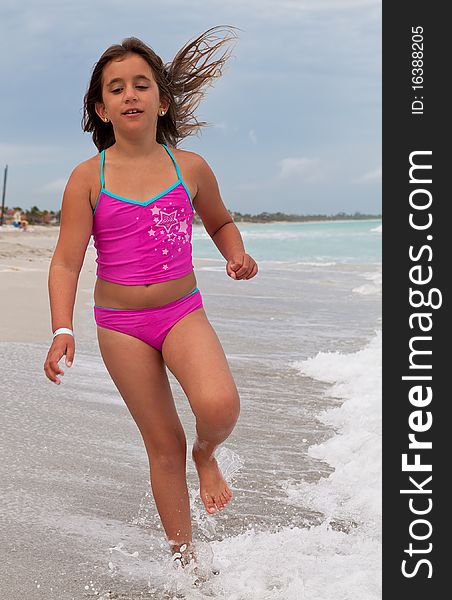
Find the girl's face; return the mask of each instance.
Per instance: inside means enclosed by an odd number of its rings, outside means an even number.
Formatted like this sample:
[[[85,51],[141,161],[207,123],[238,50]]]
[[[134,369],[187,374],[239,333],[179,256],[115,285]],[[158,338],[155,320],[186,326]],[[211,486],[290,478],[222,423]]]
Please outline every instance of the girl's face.
[[[159,110],[163,108],[166,113],[167,105],[160,101],[159,90],[154,78],[150,65],[139,55],[132,53],[122,59],[110,61],[103,69],[102,80],[102,92],[103,102],[95,104],[96,112],[103,120],[107,116],[116,131],[147,130],[151,128],[156,128]],[[139,111],[128,115],[132,109]]]

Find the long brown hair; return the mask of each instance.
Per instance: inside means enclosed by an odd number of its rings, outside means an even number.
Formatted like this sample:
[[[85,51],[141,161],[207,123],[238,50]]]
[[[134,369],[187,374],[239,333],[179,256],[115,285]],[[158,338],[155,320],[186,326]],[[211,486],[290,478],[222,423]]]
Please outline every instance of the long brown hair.
[[[130,53],[138,54],[150,65],[159,89],[160,98],[169,102],[169,108],[163,117],[158,117],[156,139],[158,143],[164,143],[175,147],[182,139],[198,131],[209,123],[197,120],[194,113],[205,94],[204,88],[212,84],[212,80],[222,75],[224,66],[232,51],[227,49],[217,60],[209,61],[214,53],[223,45],[238,36],[234,31],[237,27],[225,26],[228,35],[222,39],[215,35],[215,30],[222,30],[220,25],[209,29],[179,50],[171,62],[164,64],[161,58],[148,46],[138,38],[130,37],[123,40],[121,44],[112,45],[104,52],[94,67],[84,101],[82,124],[83,131],[92,132],[93,141],[99,151],[108,148],[116,142],[111,122],[105,123],[96,113],[94,104],[102,102],[102,75],[105,65],[112,60],[122,58]]]

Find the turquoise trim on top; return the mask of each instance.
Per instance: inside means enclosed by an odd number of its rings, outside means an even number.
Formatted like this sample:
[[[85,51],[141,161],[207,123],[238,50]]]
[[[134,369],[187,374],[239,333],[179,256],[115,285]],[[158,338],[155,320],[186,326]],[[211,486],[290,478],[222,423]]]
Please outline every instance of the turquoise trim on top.
[[[104,193],[110,196],[125,202],[138,205],[145,206],[153,202],[169,192],[180,184],[182,182],[179,180],[173,184],[169,187],[156,196],[148,200],[143,202],[130,199],[121,196],[108,191],[104,188],[101,189],[101,193]]]
[[[185,190],[190,201],[190,202],[193,212],[195,212],[195,211],[192,199],[189,191],[188,188],[185,183],[181,178],[180,181],[180,182],[183,186]]]
[[[105,150],[102,150],[101,152],[100,167],[100,176],[101,186],[103,190],[105,184],[104,177],[104,168],[105,154]]]
[[[166,145],[162,143],[162,145],[166,150],[171,158],[175,167],[179,180],[182,184],[186,192],[193,210],[194,211],[195,210],[193,204],[193,203],[190,192],[189,192],[188,188],[182,178],[182,176],[178,165],[173,155],[169,149]]]
[[[171,158],[176,170],[179,180],[183,180],[182,179],[179,167],[173,155],[169,149],[166,145],[162,143],[161,145],[163,146]]]
[[[143,202],[126,198],[108,191],[105,187],[104,165],[105,163],[105,150],[101,150],[100,167],[100,175],[101,189],[93,211],[93,215],[95,214],[98,204],[100,196],[103,193],[122,201],[143,206],[146,206],[165,195],[180,184],[182,184],[187,194],[193,211],[195,211],[192,199],[188,188],[182,178],[179,167],[173,155],[167,146],[162,143],[161,145],[163,146],[171,158],[178,176],[178,180],[160,193],[150,199]]]

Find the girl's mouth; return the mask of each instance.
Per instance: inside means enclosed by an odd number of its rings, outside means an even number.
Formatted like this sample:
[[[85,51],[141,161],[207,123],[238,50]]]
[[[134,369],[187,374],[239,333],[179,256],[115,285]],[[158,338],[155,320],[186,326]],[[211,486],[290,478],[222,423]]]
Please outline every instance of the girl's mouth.
[[[136,118],[142,114],[143,114],[143,111],[139,110],[134,110],[127,112],[123,113],[123,117],[124,116],[128,118]]]

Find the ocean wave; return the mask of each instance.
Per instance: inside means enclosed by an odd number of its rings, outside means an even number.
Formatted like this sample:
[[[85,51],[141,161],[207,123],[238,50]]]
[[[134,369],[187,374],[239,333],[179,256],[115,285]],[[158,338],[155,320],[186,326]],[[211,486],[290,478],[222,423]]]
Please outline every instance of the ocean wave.
[[[382,340],[381,329],[364,349],[352,354],[342,354],[338,352],[321,352],[316,357],[291,364],[302,374],[333,385],[326,394],[333,397],[345,399],[342,405],[321,414],[320,420],[336,429],[339,433],[322,444],[310,447],[309,454],[327,461],[336,470],[329,478],[316,484],[307,484],[316,508],[336,517],[347,518],[359,523],[378,534],[380,525],[381,461],[380,453],[381,439],[381,358]]]
[[[310,257],[310,260],[303,261],[283,260],[259,260],[259,266],[272,268],[273,267],[285,269],[293,269],[297,267],[323,267],[335,266],[338,264],[333,261],[327,261],[323,258]]]
[[[373,272],[363,273],[361,276],[369,281],[369,283],[353,288],[352,292],[364,295],[372,295],[379,294],[382,289],[382,273],[380,269],[379,271]]]
[[[372,581],[376,591],[380,574],[381,526],[381,364],[382,337],[380,329],[364,349],[352,354],[343,354],[339,352],[322,352],[312,358],[291,364],[303,375],[332,384],[327,396],[344,399],[342,405],[319,414],[320,420],[334,429],[337,433],[325,442],[309,447],[308,455],[325,461],[335,469],[330,476],[315,483],[286,481],[282,486],[287,496],[287,503],[320,511],[324,516],[324,525],[328,527],[337,523],[349,528],[350,543],[355,544],[359,554],[371,552],[373,560],[369,563],[368,582]],[[354,590],[350,597],[371,597]],[[344,564],[344,572],[348,571]]]
[[[221,272],[225,271],[225,267],[223,266],[199,266],[195,269],[198,271],[204,271]]]
[[[325,261],[319,258],[317,261],[314,257],[312,260],[304,261],[282,260],[260,260],[258,264],[260,269],[263,270],[269,268],[274,268],[285,271],[286,270],[293,271],[300,267],[316,267],[320,268],[336,266],[338,263],[331,261]],[[225,268],[225,260],[220,260],[217,262],[222,263],[222,266],[196,266],[196,271],[212,271],[223,272]],[[207,260],[204,258],[196,258],[196,260]]]
[[[365,239],[368,235],[368,231],[364,230],[361,231],[332,229],[331,230],[318,228],[314,229],[302,229],[290,231],[252,231],[240,230],[242,237],[249,240],[280,240],[284,241],[297,240],[339,240],[344,239],[348,240],[353,239]]]
[[[380,587],[368,578],[369,570],[378,568],[374,562],[372,540],[357,548],[351,536],[321,527],[312,528],[286,527],[277,532],[249,531],[214,542],[195,542],[200,569],[207,574],[208,580],[197,590],[193,585],[194,576],[190,572],[190,568],[176,570],[172,567],[170,558],[155,558],[147,552],[137,551],[138,543],[120,543],[110,549],[110,561],[108,565],[113,577],[129,581],[131,574],[135,582],[141,580],[143,584],[148,583],[153,598],[185,598],[195,600],[207,598],[226,598],[230,600],[335,600],[347,598],[362,598],[366,600],[378,600],[382,597]],[[160,541],[147,532],[148,546],[158,548]],[[208,574],[213,565],[221,572],[218,576]],[[106,594],[99,597],[106,599],[112,597]]]
[[[305,261],[297,262],[294,264],[301,266],[308,266],[323,267],[334,266],[338,264],[335,262],[322,262],[320,259],[318,262],[310,261]]]
[[[373,232],[382,233],[382,225],[380,225],[376,227],[371,229],[370,231]]]

